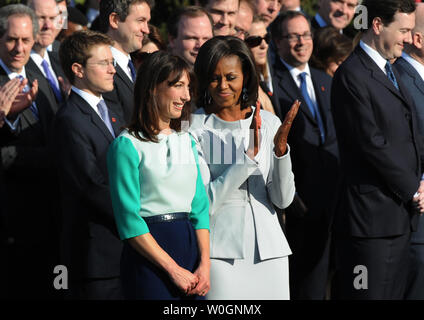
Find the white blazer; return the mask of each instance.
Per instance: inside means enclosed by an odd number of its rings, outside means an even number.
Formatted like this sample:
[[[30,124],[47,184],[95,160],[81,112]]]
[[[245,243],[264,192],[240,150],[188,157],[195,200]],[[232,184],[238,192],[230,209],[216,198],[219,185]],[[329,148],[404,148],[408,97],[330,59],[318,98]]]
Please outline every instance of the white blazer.
[[[274,136],[281,124],[279,118],[266,111],[260,110],[262,121],[260,149],[254,160],[250,159],[246,153],[248,142],[253,136],[249,131],[253,115],[247,119],[231,122],[224,121],[214,114],[206,115],[204,109],[199,109],[192,116],[190,131],[196,141],[199,154],[199,163],[203,181],[209,197],[210,205],[210,224],[211,258],[236,259],[244,259],[243,243],[244,237],[244,225],[246,210],[250,205],[254,218],[257,243],[261,260],[287,256],[292,253],[278,220],[273,204],[282,209],[288,207],[293,200],[295,192],[294,178],[290,156],[290,147],[285,155],[279,158],[273,153],[274,143]]]

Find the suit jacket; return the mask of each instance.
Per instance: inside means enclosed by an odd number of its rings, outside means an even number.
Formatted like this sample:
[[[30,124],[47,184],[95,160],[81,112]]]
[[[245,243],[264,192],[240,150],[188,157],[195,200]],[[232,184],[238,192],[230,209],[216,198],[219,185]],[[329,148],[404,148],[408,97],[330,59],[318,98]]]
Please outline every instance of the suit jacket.
[[[9,236],[14,238],[16,243],[26,245],[33,245],[44,241],[44,236],[50,220],[49,214],[51,210],[49,199],[51,188],[51,160],[48,147],[50,136],[50,130],[54,114],[49,105],[49,99],[40,89],[35,100],[38,111],[38,118],[34,116],[29,107],[20,113],[20,118],[16,131],[12,131],[6,123],[0,130],[0,143],[1,153],[0,170],[1,180],[5,193],[3,207]],[[0,86],[10,80],[5,71],[0,67]],[[30,84],[39,77],[28,68],[26,74]]]
[[[408,90],[409,93],[414,101],[417,118],[417,125],[419,134],[424,135],[424,106],[422,105],[424,100],[424,82],[421,76],[411,64],[407,60],[400,58],[396,60],[394,65],[400,75],[400,79]],[[424,219],[420,216],[418,219],[417,231],[412,233],[411,238],[411,243],[424,243]]]
[[[247,134],[252,118],[231,122],[222,121],[215,114],[206,114],[202,107],[192,114],[192,122],[190,131],[196,142],[199,153],[199,166],[210,201],[210,235],[211,247],[210,254],[212,258],[235,259],[244,259],[245,219],[245,214],[253,214],[258,248],[259,259],[263,260],[291,255],[291,251],[278,221],[273,204],[282,209],[286,208],[293,200],[295,191],[289,148],[287,154],[280,158],[273,156],[273,139],[281,123],[277,117],[267,111],[261,110],[260,114],[262,119],[260,150],[253,161],[244,152],[244,139],[248,139]]]
[[[132,116],[133,109],[133,105],[134,83],[130,80],[126,74],[118,64],[115,68],[117,73],[114,76],[114,90],[103,95],[106,102],[112,102],[111,107],[114,112],[121,118],[124,124],[128,124]]]
[[[121,248],[122,244],[119,239],[114,219],[108,181],[106,158],[108,147],[114,139],[102,120],[89,104],[75,92],[71,92],[68,101],[61,107],[56,116],[54,124],[54,146],[56,158],[56,163],[61,189],[62,219],[61,252],[63,264],[69,268],[71,279],[104,278],[119,276],[119,268]],[[120,131],[121,124],[118,117],[109,109],[111,121],[116,137]]]
[[[42,91],[48,101],[48,104],[54,113],[56,113],[58,109],[60,104],[57,100],[49,83],[46,78],[33,60],[30,58],[26,66],[26,70],[30,70],[34,74],[38,80],[39,86],[39,91]],[[64,80],[66,78],[60,65],[59,57],[58,57],[57,53],[48,52],[52,67],[57,77],[61,76]],[[68,94],[61,90],[62,97],[64,101]]]
[[[341,163],[345,181],[341,191],[340,206],[336,223],[337,230],[358,237],[385,237],[403,235],[416,228],[416,216],[410,208],[410,202],[418,188],[422,173],[422,141],[418,135],[415,110],[412,99],[402,81],[398,81],[400,90],[396,89],[391,81],[362,48],[358,45],[354,51],[336,72],[333,82],[331,102],[333,114],[339,145]],[[394,70],[396,78],[400,80],[400,75]]]
[[[310,67],[312,81],[314,85],[316,98],[320,113],[324,124],[325,134],[325,142],[321,143],[320,134],[317,122],[304,100],[301,92],[289,71],[280,59],[276,59],[273,69],[274,73],[273,81],[274,85],[274,95],[278,101],[280,109],[279,113],[282,121],[296,99],[302,101],[297,115],[293,122],[287,143],[292,147],[291,153],[297,193],[303,201],[308,209],[305,219],[323,219],[330,223],[332,215],[332,206],[339,178],[339,156],[336,136],[330,107],[331,77],[319,70]],[[289,219],[290,208],[286,214]]]

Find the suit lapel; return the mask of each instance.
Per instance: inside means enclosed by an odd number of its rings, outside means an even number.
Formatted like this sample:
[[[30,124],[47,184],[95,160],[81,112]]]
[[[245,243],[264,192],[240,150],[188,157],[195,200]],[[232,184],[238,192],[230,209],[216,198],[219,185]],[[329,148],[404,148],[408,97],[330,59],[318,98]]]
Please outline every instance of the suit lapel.
[[[358,45],[355,50],[363,64],[365,68],[369,70],[373,79],[379,82],[383,85],[396,96],[403,101],[404,101],[408,108],[410,108],[402,93],[405,90],[402,90],[402,86],[398,80],[398,83],[400,90],[397,90],[396,88],[386,75],[377,65],[371,57],[369,57],[367,53]],[[394,68],[394,72],[396,79],[400,79],[399,75]]]
[[[113,140],[114,139],[109,130],[103,121],[100,117],[88,103],[80,96],[76,93],[72,91],[69,97],[69,101],[78,107],[82,113],[86,115],[97,129],[100,130],[109,142],[112,142]]]
[[[398,59],[396,63],[400,65],[403,69],[410,77],[414,79],[414,83],[418,90],[422,92],[423,95],[424,93],[424,81],[414,67],[407,61],[401,57],[401,58]]]
[[[317,106],[319,110],[321,117],[323,121],[323,124],[325,128],[325,132],[328,132],[327,120],[327,112],[323,109],[326,103],[326,101],[324,101],[324,92],[331,88],[325,88],[324,84],[320,81],[321,79],[316,71],[312,68],[310,68],[311,76],[314,88],[314,90],[317,102]]]
[[[116,65],[115,70],[116,68],[116,72],[115,77],[119,77],[128,87],[130,89],[134,88],[133,87],[133,84],[131,80],[130,80],[126,74],[119,65]]]
[[[283,63],[277,57],[276,61],[276,65],[274,69],[274,72],[279,79],[277,84],[281,90],[283,90],[290,98],[293,102],[297,99],[301,102],[300,109],[310,121],[316,124],[316,120],[313,116],[301,93],[300,89],[297,86],[292,76],[289,71]]]

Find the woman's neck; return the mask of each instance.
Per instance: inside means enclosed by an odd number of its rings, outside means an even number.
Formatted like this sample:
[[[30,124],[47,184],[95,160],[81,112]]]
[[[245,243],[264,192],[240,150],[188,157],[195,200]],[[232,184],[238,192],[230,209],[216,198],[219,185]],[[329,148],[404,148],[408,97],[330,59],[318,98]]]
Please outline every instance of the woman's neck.
[[[231,107],[222,108],[212,105],[206,111],[209,113],[214,113],[220,118],[225,121],[236,121],[248,118],[249,117],[251,112],[252,112],[252,108],[248,107],[243,109],[242,110],[240,105],[238,105]]]

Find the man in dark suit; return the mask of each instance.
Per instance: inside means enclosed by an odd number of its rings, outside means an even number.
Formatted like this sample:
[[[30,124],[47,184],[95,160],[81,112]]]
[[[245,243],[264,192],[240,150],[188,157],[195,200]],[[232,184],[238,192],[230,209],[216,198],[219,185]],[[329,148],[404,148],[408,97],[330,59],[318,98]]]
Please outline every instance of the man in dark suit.
[[[424,98],[424,48],[423,44],[424,26],[424,4],[421,3],[417,5],[415,20],[415,26],[412,32],[412,44],[406,44],[401,58],[396,59],[395,66],[400,75],[400,79],[408,90],[414,102],[416,110],[418,132],[424,136],[424,108],[423,104]],[[418,219],[418,224],[416,232],[412,232],[411,237],[411,247],[410,249],[411,261],[408,283],[405,295],[405,299],[416,300],[424,300],[424,220],[421,215]]]
[[[67,98],[69,88],[66,84],[65,77],[61,67],[57,52],[48,52],[47,48],[54,42],[56,33],[57,34],[59,11],[55,0],[30,0],[28,4],[34,11],[38,19],[39,25],[39,32],[35,41],[31,54],[31,58],[27,64],[26,68],[36,73],[39,80],[39,87],[49,99],[50,106],[55,113],[58,109],[59,105]]]
[[[398,73],[391,67],[390,60],[401,56],[404,43],[411,43],[411,31],[415,23],[415,4],[413,0],[365,0],[364,4],[368,11],[368,29],[364,33],[358,46],[336,72],[333,81],[331,103],[339,146],[341,165],[344,176],[335,223],[336,243],[336,257],[338,268],[336,284],[337,298],[346,299],[403,299],[406,283],[410,243],[410,232],[416,228],[417,210],[423,210],[424,187],[421,182],[423,157],[422,140],[418,134],[414,104]]]
[[[71,93],[67,101],[56,114],[54,128],[56,164],[59,176],[62,208],[62,221],[61,250],[62,264],[67,267],[70,280],[67,299],[122,299],[120,276],[120,257],[122,245],[117,233],[109,190],[106,156],[109,145],[120,132],[121,123],[110,107],[112,102],[105,103],[102,94],[113,90],[113,77],[115,73],[115,63],[110,48],[112,40],[105,35],[91,31],[81,31],[73,34],[62,42],[59,53],[64,72],[72,84]]]
[[[122,107],[113,111],[121,116],[124,122],[128,123],[131,119],[133,108],[133,87],[136,75],[136,70],[131,60],[130,53],[135,51],[141,49],[142,45],[143,36],[149,33],[148,24],[150,20],[150,12],[154,4],[154,0],[101,0],[100,5],[100,19],[103,24],[103,31],[114,40],[114,44],[111,48],[113,56],[117,63],[114,84],[114,90],[104,95],[104,99]]]
[[[338,147],[330,107],[331,77],[319,70],[309,67],[308,62],[313,50],[313,44],[309,20],[299,11],[284,11],[273,22],[271,30],[278,54],[273,66],[273,76],[274,96],[278,102],[277,113],[283,120],[295,99],[302,101],[299,111],[293,123],[288,142],[291,148],[291,155],[297,193],[295,202],[286,209],[286,222],[287,238],[294,254],[289,258],[290,265],[290,290],[292,299],[324,299],[328,280],[330,256],[329,252],[330,236],[331,209],[338,180]]]
[[[6,119],[6,123],[0,131],[1,162],[0,167],[0,182],[3,187],[3,193],[2,210],[5,216],[6,224],[8,254],[6,260],[8,271],[8,280],[7,289],[9,298],[31,298],[36,297],[41,299],[50,297],[53,291],[52,280],[53,267],[50,260],[51,253],[50,248],[51,215],[50,204],[50,159],[48,151],[49,131],[53,116],[53,112],[48,106],[48,99],[38,88],[37,75],[26,69],[25,65],[29,59],[31,49],[38,31],[38,23],[34,12],[26,6],[20,5],[10,5],[0,9],[0,24],[8,28],[0,31],[0,85],[18,76],[26,85],[23,92],[19,94],[16,103],[28,107],[19,112],[11,110]],[[31,271],[28,275],[27,264],[31,264]],[[32,98],[28,100],[28,92]],[[33,101],[38,90],[37,98]]]

